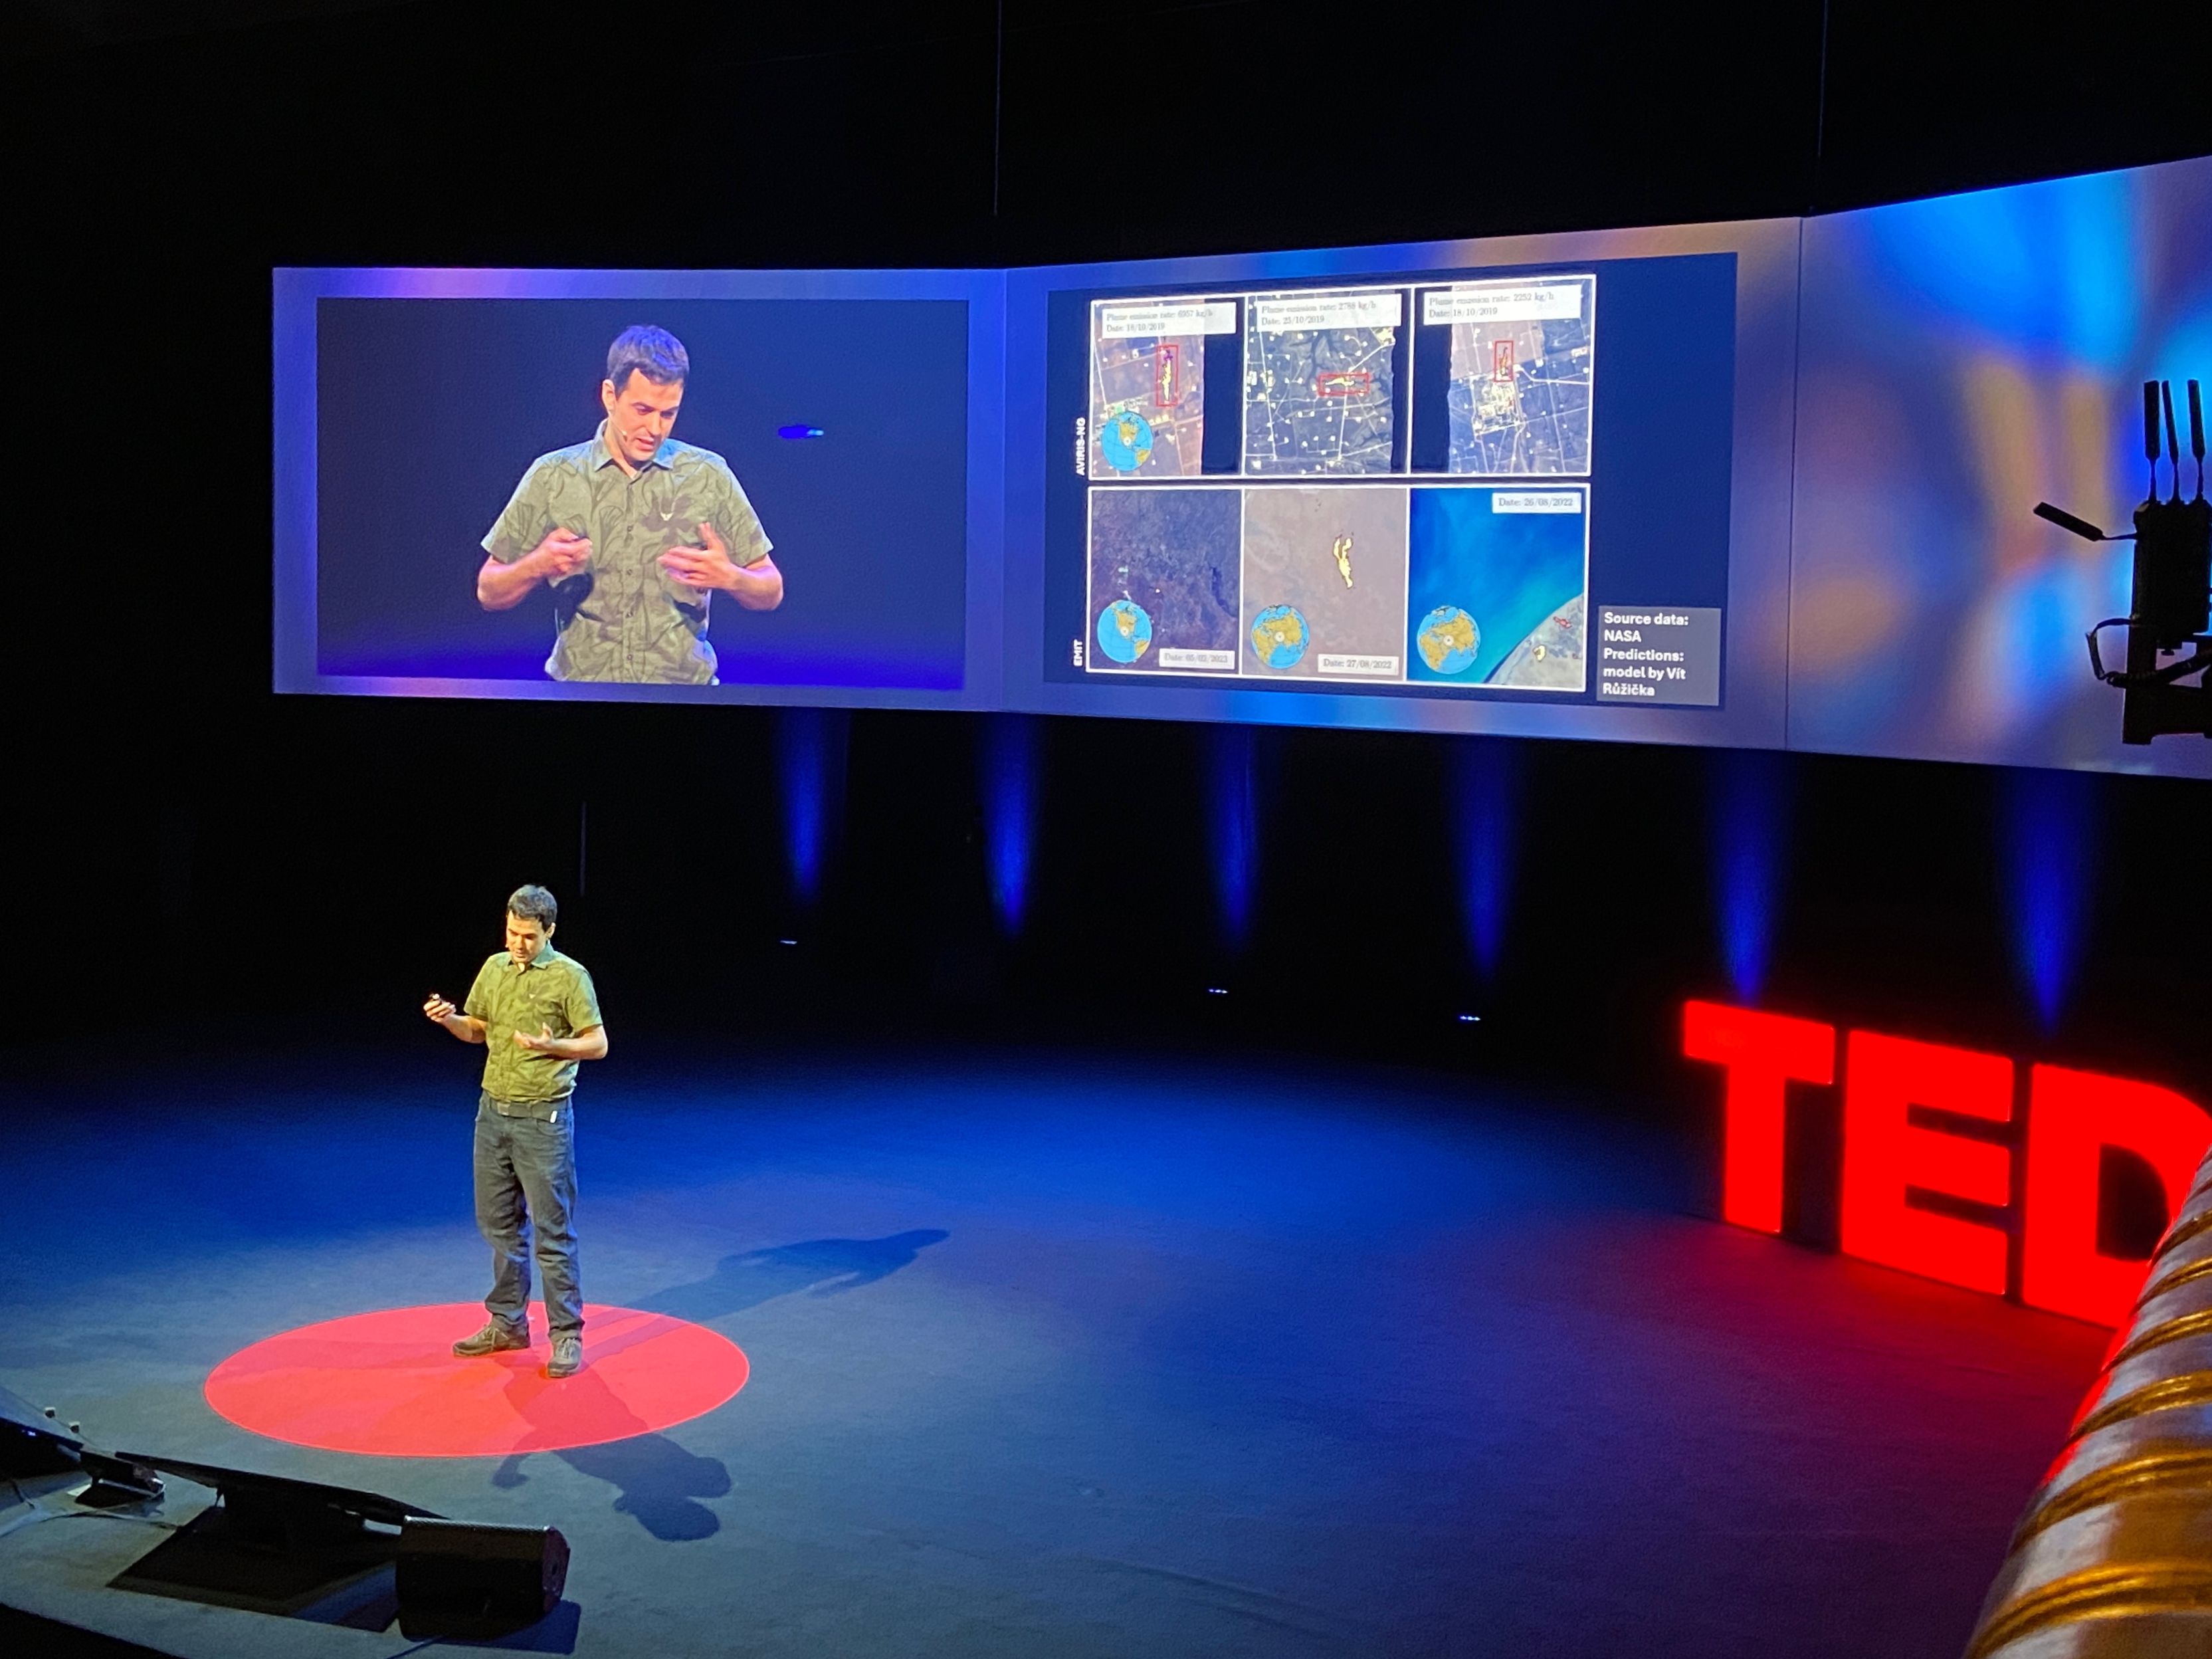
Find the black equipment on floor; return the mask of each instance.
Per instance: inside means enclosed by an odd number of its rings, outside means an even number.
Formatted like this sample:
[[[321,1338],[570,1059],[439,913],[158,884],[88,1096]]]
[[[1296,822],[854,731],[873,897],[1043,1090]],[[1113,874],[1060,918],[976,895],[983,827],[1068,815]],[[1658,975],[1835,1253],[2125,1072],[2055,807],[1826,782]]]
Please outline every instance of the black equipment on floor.
[[[155,1470],[216,1490],[219,1500],[110,1581],[115,1588],[371,1630],[386,1628],[396,1611],[389,1579],[403,1523],[433,1513],[382,1494],[141,1454],[118,1453],[125,1465]]]
[[[487,1640],[526,1628],[548,1615],[562,1599],[570,1557],[569,1543],[557,1528],[479,1525],[418,1516],[404,1522],[398,1543],[396,1577],[401,1632],[410,1641],[435,1636]]]
[[[82,1467],[82,1441],[67,1434],[30,1404],[4,1388],[0,1388],[0,1476],[28,1477],[70,1472]]]
[[[557,1528],[459,1523],[384,1494],[144,1454],[99,1452],[21,1399],[0,1388],[0,1473],[19,1479],[87,1474],[94,1480],[75,1502],[95,1507],[159,1503],[163,1495],[162,1473],[216,1491],[218,1499],[110,1580],[112,1588],[374,1631],[386,1629],[396,1614],[407,1638],[497,1639],[537,1625],[561,1603],[571,1547]]]
[[[562,1601],[571,1548],[558,1529],[463,1523],[380,1493],[143,1454],[99,1452],[46,1412],[0,1388],[0,1474],[17,1480],[89,1475],[93,1481],[74,1501],[94,1508],[159,1504],[166,1473],[216,1491],[218,1499],[113,1577],[112,1588],[374,1631],[387,1628],[395,1613],[407,1638],[495,1639],[518,1632],[545,1619]]]
[[[109,1508],[158,1500],[163,1492],[162,1482],[149,1468],[123,1457],[101,1453],[84,1443],[73,1423],[64,1433],[51,1408],[42,1412],[6,1388],[0,1387],[0,1474],[15,1479],[82,1473],[92,1477],[92,1485],[75,1500],[88,1508]]]

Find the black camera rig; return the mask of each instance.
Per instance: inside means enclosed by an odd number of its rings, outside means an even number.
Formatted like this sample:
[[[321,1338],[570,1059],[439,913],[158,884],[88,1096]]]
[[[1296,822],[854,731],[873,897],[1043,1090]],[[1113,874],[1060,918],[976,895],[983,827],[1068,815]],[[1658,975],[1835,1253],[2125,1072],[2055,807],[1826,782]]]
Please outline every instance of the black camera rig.
[[[2181,496],[2180,455],[2170,381],[2143,382],[2144,451],[2150,470],[2149,492],[2133,514],[2134,532],[2117,536],[2045,502],[2035,506],[2035,515],[2090,541],[2135,540],[2130,615],[2100,621],[2086,635],[2093,671],[2100,681],[2124,690],[2123,741],[2145,745],[2163,734],[2212,735],[2212,686],[2179,683],[2212,667],[2212,635],[2207,635],[2212,605],[2212,505],[2203,492],[2205,442],[2199,382],[2185,382],[2191,449],[2196,463],[2196,494],[2185,502]],[[2108,671],[2100,654],[2099,635],[2112,626],[2127,629],[2124,668]],[[2172,474],[2171,492],[2163,500],[2158,494],[2161,429]],[[2191,655],[2161,663],[2186,648]]]

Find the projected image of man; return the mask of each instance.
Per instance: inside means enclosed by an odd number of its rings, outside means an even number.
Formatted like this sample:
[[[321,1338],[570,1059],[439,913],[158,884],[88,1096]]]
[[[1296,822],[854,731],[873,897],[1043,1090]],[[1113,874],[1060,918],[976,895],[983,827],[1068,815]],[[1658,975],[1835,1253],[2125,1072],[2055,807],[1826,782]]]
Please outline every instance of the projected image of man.
[[[534,460],[483,544],[487,556],[476,578],[478,602],[488,611],[511,610],[544,585],[552,591],[556,639],[544,671],[556,680],[703,685],[718,683],[718,659],[708,637],[712,598],[719,591],[747,610],[771,611],[782,602],[784,579],[769,556],[771,543],[741,486],[722,456],[670,437],[690,375],[689,355],[676,337],[656,326],[633,326],[617,337],[610,350],[600,396],[606,416],[592,439]]]

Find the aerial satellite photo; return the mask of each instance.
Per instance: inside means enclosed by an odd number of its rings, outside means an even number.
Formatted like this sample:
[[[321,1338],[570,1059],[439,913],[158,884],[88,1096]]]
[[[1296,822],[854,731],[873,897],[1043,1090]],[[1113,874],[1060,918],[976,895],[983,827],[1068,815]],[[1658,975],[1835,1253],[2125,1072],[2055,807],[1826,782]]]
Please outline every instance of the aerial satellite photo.
[[[1395,429],[1395,346],[1404,315],[1404,293],[1389,290],[1256,296],[1247,303],[1243,471],[1256,475],[1330,475],[1387,473],[1391,470]]]
[[[1585,686],[1588,491],[1581,486],[1514,490],[1442,485],[1413,489],[1410,512],[1406,631],[1408,679],[1523,690],[1581,691]]]
[[[1235,326],[1236,302],[1199,300],[1093,305],[1091,342],[1089,476],[1095,479],[1199,477],[1203,461],[1205,349],[1207,332],[1230,332]]]
[[[1590,470],[1594,349],[1594,277],[1522,283],[1467,284],[1422,295],[1424,322],[1451,326],[1449,471],[1458,474],[1498,476],[1587,474]]]
[[[1246,670],[1291,676],[1395,680],[1401,678],[1407,553],[1407,490],[1402,486],[1285,487],[1250,490],[1245,505],[1243,581]]]
[[[1237,669],[1239,628],[1240,491],[1201,485],[1092,491],[1091,496],[1089,593],[1093,635],[1099,647],[1087,665],[1095,669],[1233,674]]]

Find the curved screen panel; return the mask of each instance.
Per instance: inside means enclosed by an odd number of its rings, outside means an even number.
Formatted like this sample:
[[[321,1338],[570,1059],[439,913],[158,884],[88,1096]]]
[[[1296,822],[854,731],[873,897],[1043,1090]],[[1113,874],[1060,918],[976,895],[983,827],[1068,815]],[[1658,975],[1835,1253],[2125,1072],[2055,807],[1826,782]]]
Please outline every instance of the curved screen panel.
[[[2197,489],[2185,402],[2188,379],[2212,384],[2212,162],[2191,161],[1886,206],[1807,222],[1792,607],[1790,746],[1819,750],[1941,759],[2212,775],[2212,743],[2174,735],[2141,747],[2122,743],[2123,693],[2092,678],[2085,631],[2131,609],[2132,543],[2087,543],[2033,515],[2039,500],[2120,532],[2154,485],[2142,454],[2142,382],[2167,381],[2180,406],[2181,493]],[[2160,460],[2154,488],[2162,498],[2178,487],[2174,469]]]

